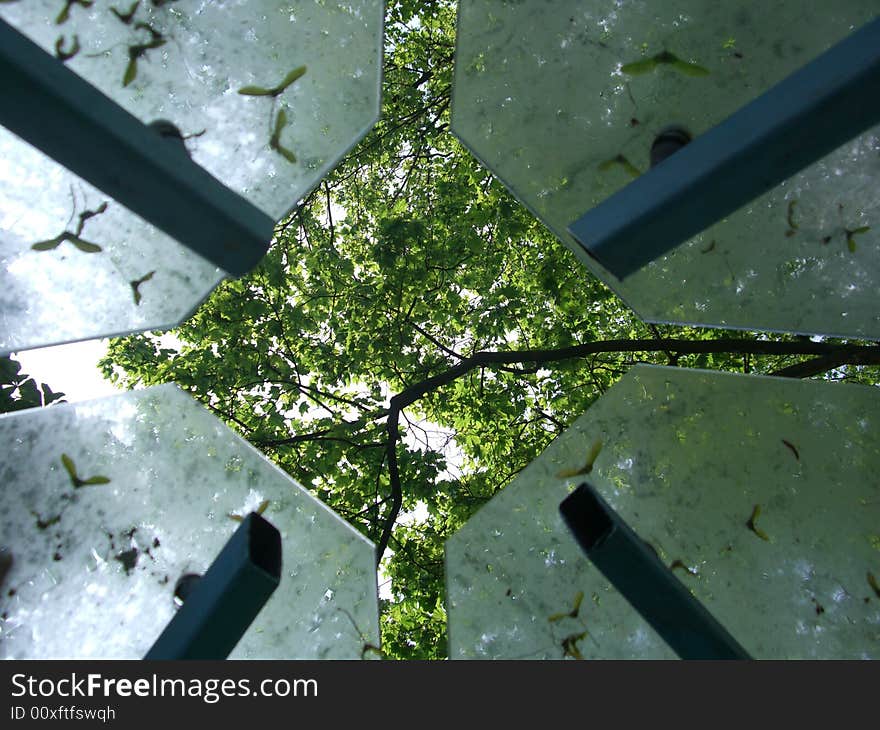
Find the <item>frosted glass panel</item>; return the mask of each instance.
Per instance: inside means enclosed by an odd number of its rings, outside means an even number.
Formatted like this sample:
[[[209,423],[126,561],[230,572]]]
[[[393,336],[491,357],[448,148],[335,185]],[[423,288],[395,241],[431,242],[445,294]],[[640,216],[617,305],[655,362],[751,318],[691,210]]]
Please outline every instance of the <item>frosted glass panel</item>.
[[[383,17],[381,0],[337,2],[318,0],[250,0],[150,2],[113,2],[97,0],[89,5],[52,0],[31,0],[0,5],[0,16],[51,54],[68,56],[67,66],[146,124],[161,118],[173,122],[183,135],[193,160],[234,191],[243,195],[276,220],[293,207],[373,125],[379,114]]]
[[[586,559],[558,515],[558,505],[580,481],[592,453],[596,457],[588,479],[619,514],[754,658],[880,658],[880,482],[880,392],[877,388],[644,366],[633,368],[446,544],[450,657],[457,658],[667,658],[674,656],[659,637]]]
[[[713,2],[709,0],[674,0],[662,3],[609,0],[501,3],[493,0],[463,0],[460,6],[452,121],[453,131],[489,169],[591,269],[644,318],[652,321],[880,338],[880,314],[875,301],[880,279],[880,199],[875,195],[880,174],[880,129],[875,127],[621,283],[581,250],[565,227],[649,168],[649,150],[656,135],[669,125],[683,125],[695,136],[708,130],[877,15],[876,0],[845,0],[831,4],[817,0]]]
[[[223,272],[12,134],[0,127],[0,266],[0,353],[138,330],[169,328],[186,318],[222,279]]]
[[[164,385],[116,397],[0,416],[0,440],[7,446],[0,457],[4,488],[0,496],[1,551],[13,560],[0,588],[0,658],[141,658],[174,614],[174,585],[184,573],[204,573],[240,523],[235,518],[257,509],[281,532],[283,553],[282,581],[230,658],[264,658],[357,659],[375,652],[364,652],[365,644],[378,645],[378,614],[374,546],[177,387]]]

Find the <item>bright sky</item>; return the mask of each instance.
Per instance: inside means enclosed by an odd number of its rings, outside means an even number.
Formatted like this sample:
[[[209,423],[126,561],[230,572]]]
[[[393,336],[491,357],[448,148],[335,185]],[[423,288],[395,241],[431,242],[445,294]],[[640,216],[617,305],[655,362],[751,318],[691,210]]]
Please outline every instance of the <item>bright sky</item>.
[[[26,373],[39,382],[46,383],[53,391],[66,393],[65,398],[68,402],[82,401],[115,394],[121,392],[108,381],[104,379],[97,367],[97,362],[106,354],[107,340],[89,340],[80,342],[12,353],[12,358],[22,364],[22,373]]]

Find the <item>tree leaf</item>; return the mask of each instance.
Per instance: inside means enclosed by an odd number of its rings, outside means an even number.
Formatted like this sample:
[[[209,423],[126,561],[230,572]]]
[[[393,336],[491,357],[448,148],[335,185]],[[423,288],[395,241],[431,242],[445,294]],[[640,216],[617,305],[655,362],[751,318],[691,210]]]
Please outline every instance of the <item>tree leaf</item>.
[[[47,405],[58,400],[63,399],[66,394],[63,392],[54,392],[49,385],[42,383],[40,387],[42,394],[43,403]]]

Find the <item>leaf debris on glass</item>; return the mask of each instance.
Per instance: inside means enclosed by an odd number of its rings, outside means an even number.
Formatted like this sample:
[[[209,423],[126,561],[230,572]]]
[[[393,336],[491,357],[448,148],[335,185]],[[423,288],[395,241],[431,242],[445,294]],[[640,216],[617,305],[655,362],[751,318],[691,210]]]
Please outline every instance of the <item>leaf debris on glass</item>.
[[[384,654],[380,648],[368,642],[366,637],[358,626],[350,612],[346,609],[341,607],[337,607],[338,611],[346,615],[363,644],[361,652],[361,658],[363,661],[368,653],[373,653],[379,656],[379,658],[384,658]]]
[[[280,139],[281,133],[286,125],[287,119],[285,111],[282,108],[278,113],[273,131],[269,143],[270,148],[282,155],[289,163],[296,163],[297,159],[294,153],[280,143]]]
[[[583,591],[580,591],[576,594],[572,610],[567,612],[559,613],[551,615],[548,619],[549,622],[555,622],[567,618],[578,618],[580,607],[584,597]]]
[[[612,169],[616,166],[620,166],[624,170],[630,175],[635,178],[641,176],[641,171],[634,165],[622,154],[619,154],[614,157],[604,161],[598,165],[599,172],[606,172]]]
[[[127,25],[131,24],[133,18],[140,4],[140,0],[136,0],[127,12],[123,12],[114,7],[110,6],[110,11],[123,23]]]
[[[292,84],[306,73],[307,67],[303,65],[296,68],[289,72],[281,82],[276,87],[266,88],[251,85],[245,86],[238,90],[238,94],[249,96],[266,96],[277,97],[287,89]]]
[[[89,485],[98,485],[110,483],[111,480],[107,476],[97,475],[84,479],[79,477],[74,463],[71,457],[65,453],[61,454],[61,461],[70,478],[74,489]]]
[[[786,220],[789,228],[785,233],[785,237],[791,237],[797,232],[798,226],[793,217],[794,209],[797,204],[797,200],[792,200],[788,202]]]
[[[761,513],[761,507],[759,504],[755,504],[751,515],[749,519],[745,524],[752,531],[762,540],[769,541],[769,537],[762,529],[757,526],[756,522]]]
[[[139,305],[142,299],[142,296],[139,289],[140,285],[152,279],[152,277],[157,271],[153,270],[138,279],[132,280],[129,283],[132,288],[135,305]]]
[[[602,439],[597,439],[592,445],[588,453],[586,462],[583,466],[576,469],[564,469],[557,473],[557,478],[566,478],[589,474],[592,470],[595,461],[602,448],[603,444]]]
[[[563,658],[568,657],[578,660],[583,660],[584,658],[577,645],[579,641],[588,636],[589,632],[584,630],[583,632],[569,635],[563,638],[561,642],[561,647],[563,650]]]
[[[867,581],[877,597],[880,598],[880,586],[876,577],[871,572],[867,572]]]
[[[799,462],[799,452],[795,445],[789,441],[785,439],[781,439],[782,443],[790,450]]]
[[[161,33],[157,31],[148,23],[138,22],[134,27],[140,30],[146,30],[150,36],[150,40],[145,43],[136,44],[128,46],[128,50],[129,62],[123,76],[123,87],[127,87],[136,78],[137,72],[137,61],[145,55],[147,51],[158,48],[165,45],[167,41]]]
[[[37,512],[32,510],[31,513],[36,519],[36,527],[40,530],[45,530],[61,521],[61,514],[58,514],[45,520],[44,521]]]
[[[857,246],[854,237],[870,231],[870,226],[862,226],[855,229],[845,229],[847,244],[848,248],[851,253],[855,253]]]
[[[72,42],[69,50],[64,50],[66,38],[65,36],[61,36],[56,40],[54,48],[55,48],[56,58],[62,62],[65,62],[71,59],[78,54],[81,49],[79,41],[78,35],[74,34],[72,38]]]
[[[67,241],[71,243],[79,250],[85,253],[97,253],[103,251],[102,247],[98,245],[85,240],[81,236],[83,230],[86,222],[91,218],[104,213],[107,209],[108,203],[104,202],[96,210],[87,210],[79,215],[79,222],[75,233],[66,230],[54,238],[42,241],[32,244],[31,249],[38,251],[46,251],[55,249],[63,242]]]
[[[65,5],[59,13],[54,22],[58,25],[65,23],[69,19],[72,6],[77,4],[85,8],[90,8],[93,4],[93,0],[65,0]]]
[[[671,52],[665,50],[653,56],[630,63],[621,66],[621,72],[630,75],[638,75],[650,73],[660,66],[668,66],[685,75],[697,77],[709,75],[709,70],[695,63],[684,61]]]

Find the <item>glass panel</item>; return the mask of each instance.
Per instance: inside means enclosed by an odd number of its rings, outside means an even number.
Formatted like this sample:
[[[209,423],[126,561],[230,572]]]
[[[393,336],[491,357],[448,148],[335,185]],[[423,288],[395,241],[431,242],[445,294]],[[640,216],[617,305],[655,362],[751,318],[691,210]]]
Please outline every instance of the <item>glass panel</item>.
[[[184,135],[193,160],[237,193],[241,193],[274,219],[280,218],[294,206],[372,126],[379,114],[383,20],[383,3],[379,0],[363,0],[350,2],[246,0],[203,2],[199,0],[94,2],[89,4],[59,0],[31,0],[2,4],[1,16],[50,53],[74,54],[66,62],[69,67],[146,124],[158,119],[170,120]]]
[[[831,6],[818,0],[767,3],[756,0],[720,4],[706,0],[676,0],[660,3],[565,0],[542,3],[465,0],[460,4],[452,129],[477,157],[597,275],[648,321],[880,338],[880,321],[875,296],[880,280],[880,201],[875,194],[880,171],[880,127],[874,128],[621,283],[588,257],[565,231],[568,225],[649,168],[649,150],[656,135],[670,125],[682,125],[694,135],[702,134],[876,15],[875,0],[844,0]]]
[[[0,353],[131,331],[171,327],[187,317],[221,280],[224,273],[13,135],[0,127],[0,187],[0,269],[4,273],[0,292]]]
[[[452,658],[670,658],[673,653],[589,562],[565,528],[558,511],[559,502],[585,477],[578,474],[595,455],[590,483],[754,658],[880,658],[876,629],[880,621],[880,487],[875,476],[880,468],[880,392],[876,388],[645,366],[633,368],[446,544],[450,654]]]
[[[0,441],[7,445],[0,459],[5,488],[0,495],[0,535],[13,564],[0,587],[0,656],[7,658],[138,658],[144,655],[173,615],[175,583],[184,573],[204,573],[239,524],[234,518],[258,509],[281,532],[283,545],[282,582],[230,657],[235,658],[361,658],[366,643],[378,645],[378,613],[374,546],[176,386],[165,385],[104,399],[0,416]]]

